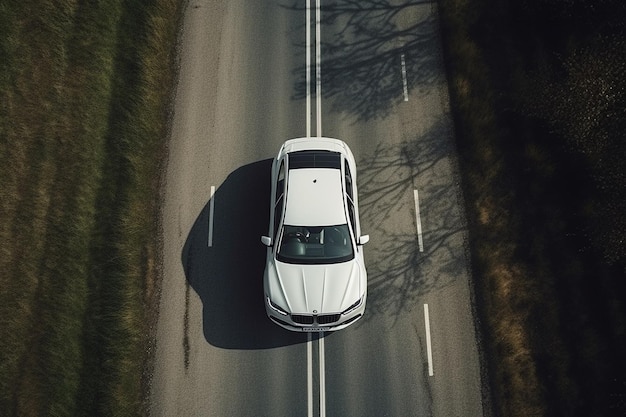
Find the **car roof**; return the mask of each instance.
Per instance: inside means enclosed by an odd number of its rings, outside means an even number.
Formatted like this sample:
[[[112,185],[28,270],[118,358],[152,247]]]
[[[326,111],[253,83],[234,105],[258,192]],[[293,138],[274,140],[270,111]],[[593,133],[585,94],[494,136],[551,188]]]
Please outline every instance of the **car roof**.
[[[284,223],[293,226],[326,226],[343,224],[347,223],[344,207],[343,194],[340,169],[330,168],[301,168],[289,170],[287,188],[287,194]]]

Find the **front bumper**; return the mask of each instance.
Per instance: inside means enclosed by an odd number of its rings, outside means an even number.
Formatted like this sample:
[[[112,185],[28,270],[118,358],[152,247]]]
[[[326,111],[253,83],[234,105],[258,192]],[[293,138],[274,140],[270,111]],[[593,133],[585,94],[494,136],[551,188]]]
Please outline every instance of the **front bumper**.
[[[359,307],[344,314],[342,313],[320,314],[313,315],[309,314],[288,314],[279,312],[270,306],[267,298],[265,303],[267,316],[276,324],[290,331],[303,332],[337,331],[345,328],[359,320],[363,316],[365,308],[365,301],[363,301]]]

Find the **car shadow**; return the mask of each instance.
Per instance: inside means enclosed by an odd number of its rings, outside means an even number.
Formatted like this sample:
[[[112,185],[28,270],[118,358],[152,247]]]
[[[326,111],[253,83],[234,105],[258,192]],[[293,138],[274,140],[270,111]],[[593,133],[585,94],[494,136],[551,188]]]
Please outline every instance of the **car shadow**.
[[[268,232],[271,165],[272,160],[268,159],[244,166],[232,172],[214,194],[212,209],[211,201],[207,202],[194,223],[183,248],[181,260],[188,283],[199,296],[203,305],[202,323],[205,339],[213,346],[229,349],[264,349],[307,342],[307,335],[287,331],[272,323],[266,316],[263,299],[263,277],[266,249],[260,241],[260,236]],[[212,245],[209,247],[209,231],[210,211],[212,211]]]

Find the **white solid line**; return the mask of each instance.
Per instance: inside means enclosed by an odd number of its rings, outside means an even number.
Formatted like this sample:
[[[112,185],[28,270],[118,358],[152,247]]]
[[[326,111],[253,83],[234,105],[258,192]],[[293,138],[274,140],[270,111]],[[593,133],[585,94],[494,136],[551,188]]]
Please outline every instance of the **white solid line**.
[[[402,74],[403,88],[404,100],[405,102],[409,100],[408,95],[407,73],[406,70],[405,55],[403,52],[401,55],[401,68]]]
[[[306,13],[306,132],[307,138],[311,137],[311,65],[311,13],[310,8],[311,4],[311,0],[307,0]]]
[[[211,186],[210,192],[209,209],[208,240],[208,247],[212,247],[213,245],[213,230],[214,208],[214,202],[215,186]]]
[[[313,380],[312,347],[312,337],[311,333],[307,333],[307,374],[308,406],[308,417],[313,417]]]
[[[426,334],[427,352],[428,362],[429,376],[433,376],[434,374],[432,356],[432,350],[431,341],[430,328],[429,311],[428,304],[424,304],[424,308],[425,324]]]
[[[325,398],[325,363],[324,340],[324,333],[319,331],[319,340],[318,338],[319,346],[319,361],[320,383],[320,417],[325,417],[326,413]]]
[[[317,127],[317,131],[316,133],[318,137],[322,137],[321,105],[321,11],[320,0],[316,0],[316,105]]]
[[[416,189],[415,188],[414,193],[415,206],[416,218],[417,231],[418,239],[419,251],[422,252],[424,251],[422,232],[421,218],[420,214],[419,199],[418,190]]]

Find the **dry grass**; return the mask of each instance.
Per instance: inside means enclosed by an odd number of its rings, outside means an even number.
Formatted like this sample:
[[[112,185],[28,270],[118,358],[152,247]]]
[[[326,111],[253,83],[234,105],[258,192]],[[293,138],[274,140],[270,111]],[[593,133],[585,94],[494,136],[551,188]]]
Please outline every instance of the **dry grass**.
[[[619,244],[609,245],[623,228],[622,211],[613,208],[624,206],[623,191],[608,195],[607,190],[623,190],[623,164],[614,155],[623,155],[623,105],[626,87],[620,74],[624,74],[623,42],[611,35],[596,36],[593,31],[599,27],[606,32],[624,30],[625,6],[606,0],[594,6],[575,0],[559,3],[544,1],[491,3],[484,1],[446,0],[439,2],[446,58],[470,231],[477,307],[482,327],[484,350],[495,415],[514,416],[580,415],[587,416],[623,415],[626,410],[626,381],[623,377],[622,352],[626,347],[623,290],[623,264],[609,262],[625,258]],[[537,19],[549,15],[563,24],[571,24],[568,30],[554,31],[554,21]],[[607,57],[599,78],[597,66],[588,65],[596,56]],[[603,150],[598,144],[609,144],[614,154],[603,153],[602,164],[596,156]],[[567,123],[596,123],[604,122],[581,129]],[[571,146],[572,139],[582,142],[584,146]],[[609,229],[615,228],[599,238],[598,231]],[[568,134],[570,126],[576,130],[575,136]],[[600,27],[594,20],[607,23]],[[593,39],[612,40],[601,43]]]
[[[114,0],[92,3],[28,0],[3,2],[0,6],[0,197],[0,353],[0,407],[5,415],[139,415],[142,411],[143,370],[147,345],[148,302],[155,290],[146,295],[145,289],[154,287],[158,199],[158,177],[166,133],[168,93],[174,75],[173,56],[180,3],[166,0],[138,4]]]
[[[541,396],[527,330],[528,312],[519,294],[531,294],[523,287],[526,270],[515,259],[515,231],[518,226],[508,190],[502,189],[501,178],[506,175],[504,155],[498,145],[500,132],[496,124],[496,111],[487,66],[479,46],[467,35],[472,22],[468,20],[470,5],[461,0],[441,2],[441,12],[453,104],[456,110],[457,134],[461,151],[461,166],[465,179],[464,184],[469,213],[474,257],[478,274],[476,279],[478,300],[486,338],[486,354],[496,415],[517,416],[539,416],[544,414]]]

